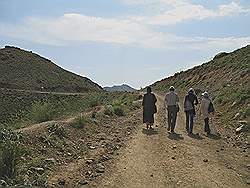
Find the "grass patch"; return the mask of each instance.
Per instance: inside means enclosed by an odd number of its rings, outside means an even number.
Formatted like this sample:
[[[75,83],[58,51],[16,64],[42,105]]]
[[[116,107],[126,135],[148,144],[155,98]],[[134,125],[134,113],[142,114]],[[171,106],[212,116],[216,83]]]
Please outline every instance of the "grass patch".
[[[53,105],[49,104],[51,103],[45,102],[36,102],[32,104],[30,115],[31,119],[32,119],[36,122],[38,123],[47,121],[52,120],[55,115],[55,113],[53,109]]]
[[[115,113],[114,112],[112,105],[107,105],[106,107],[105,105],[104,114],[110,116],[111,116]]]
[[[124,116],[125,114],[124,109],[120,106],[115,106],[113,107],[114,113],[115,115],[120,116]]]
[[[75,118],[71,124],[74,128],[77,128],[82,129],[86,126],[87,122],[85,117],[81,115],[79,115],[79,116]]]
[[[16,134],[11,131],[9,131],[5,129],[1,129],[0,132],[0,179],[2,179],[8,182],[9,181],[17,176],[18,164],[21,156],[23,155],[24,151],[19,145],[19,135]]]

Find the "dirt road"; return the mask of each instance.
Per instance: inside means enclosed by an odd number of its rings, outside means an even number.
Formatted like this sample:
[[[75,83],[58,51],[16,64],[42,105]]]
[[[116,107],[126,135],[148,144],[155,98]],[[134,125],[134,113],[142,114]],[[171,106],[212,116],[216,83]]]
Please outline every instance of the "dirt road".
[[[180,112],[178,116],[176,131],[177,134],[170,134],[166,132],[165,116],[165,112],[163,108],[163,96],[157,96],[158,100],[158,112],[156,116],[156,123],[157,127],[152,131],[145,130],[143,125],[141,125],[131,141],[129,141],[127,146],[119,155],[115,161],[112,168],[105,176],[100,178],[96,184],[97,187],[112,187],[141,188],[182,187],[234,187],[232,188],[248,187],[245,179],[246,173],[240,174],[238,168],[242,168],[243,164],[249,162],[247,155],[242,155],[237,151],[229,148],[221,137],[216,135],[208,137],[202,134],[202,124],[196,120],[195,124],[194,133],[201,133],[190,138],[186,133],[184,127],[185,124],[184,113]]]

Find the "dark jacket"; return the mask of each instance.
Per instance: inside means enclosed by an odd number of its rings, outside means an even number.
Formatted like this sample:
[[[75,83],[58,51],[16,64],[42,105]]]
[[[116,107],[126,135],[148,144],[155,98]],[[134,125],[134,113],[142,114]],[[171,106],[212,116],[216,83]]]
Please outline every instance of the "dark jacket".
[[[197,114],[195,112],[195,105],[199,104],[198,103],[198,100],[196,95],[194,93],[190,92],[185,96],[184,105],[184,111],[190,113],[195,114],[193,115]]]
[[[143,123],[154,123],[154,115],[157,111],[156,105],[155,104],[157,100],[154,94],[150,93],[146,93],[143,98],[143,103],[142,101],[143,109]]]
[[[148,115],[149,114],[153,114],[157,112],[156,105],[154,104],[158,101],[157,100],[154,94],[152,93],[146,93],[143,98],[143,102],[142,103],[143,107],[143,111],[146,111]]]

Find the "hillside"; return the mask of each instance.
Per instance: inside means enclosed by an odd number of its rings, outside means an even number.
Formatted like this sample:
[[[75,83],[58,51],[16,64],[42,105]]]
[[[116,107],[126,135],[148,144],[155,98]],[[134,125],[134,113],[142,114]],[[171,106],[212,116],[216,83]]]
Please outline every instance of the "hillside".
[[[0,88],[18,89],[27,90],[31,90],[61,92],[79,92],[98,91],[103,89],[88,78],[80,76],[65,70],[55,64],[49,60],[38,55],[34,53],[30,52],[14,47],[7,46],[0,50]]]
[[[137,90],[128,85],[124,84],[121,85],[109,87],[105,87],[103,88],[105,91],[116,92],[114,91],[125,92],[133,92]]]
[[[204,91],[208,91],[211,95],[215,103],[218,113],[227,119],[232,119],[236,120],[249,119],[250,111],[250,82],[249,77],[250,69],[250,45],[242,48],[234,51],[230,53],[219,53],[210,61],[201,65],[188,70],[177,73],[170,77],[157,82],[152,85],[155,90],[164,92],[168,91],[168,88],[172,85],[176,87],[178,92],[183,95],[188,89],[188,88],[193,87],[198,95]]]

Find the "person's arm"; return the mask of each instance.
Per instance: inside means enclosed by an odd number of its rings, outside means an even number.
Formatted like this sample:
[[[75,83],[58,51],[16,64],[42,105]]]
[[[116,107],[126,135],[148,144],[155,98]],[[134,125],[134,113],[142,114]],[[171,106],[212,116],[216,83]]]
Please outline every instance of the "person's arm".
[[[185,96],[184,103],[184,110],[186,108],[187,96]]]
[[[202,99],[200,106],[200,115],[201,115],[204,108],[204,101]]]
[[[179,105],[179,97],[176,93],[176,104]]]
[[[195,96],[194,105],[197,105],[198,103],[198,99],[196,95]]]
[[[165,98],[165,106],[167,109],[168,103],[168,95],[166,95]]]
[[[145,94],[143,97],[142,106],[144,106],[145,100]]]
[[[155,95],[154,96],[154,105],[157,101],[157,99]]]

